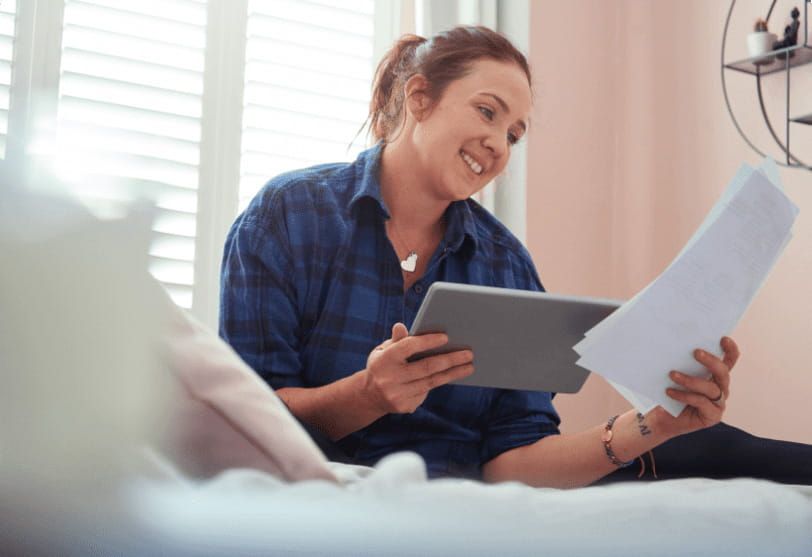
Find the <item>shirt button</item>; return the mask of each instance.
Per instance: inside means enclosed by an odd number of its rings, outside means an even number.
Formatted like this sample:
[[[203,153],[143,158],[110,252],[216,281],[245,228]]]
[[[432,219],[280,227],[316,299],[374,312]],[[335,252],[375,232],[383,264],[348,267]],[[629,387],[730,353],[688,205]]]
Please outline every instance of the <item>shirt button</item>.
[[[423,284],[418,283],[414,285],[414,291],[418,294],[422,294],[422,293],[424,289],[422,285]]]

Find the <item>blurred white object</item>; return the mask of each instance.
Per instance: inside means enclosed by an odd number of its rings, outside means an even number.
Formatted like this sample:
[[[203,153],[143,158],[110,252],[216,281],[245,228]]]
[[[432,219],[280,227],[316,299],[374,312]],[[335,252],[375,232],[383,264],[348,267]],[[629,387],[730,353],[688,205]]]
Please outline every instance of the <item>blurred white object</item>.
[[[469,480],[426,480],[424,462],[414,453],[398,453],[382,459],[368,475],[346,488],[324,482],[285,483],[255,470],[233,470],[205,483],[142,482],[131,487],[132,506],[145,539],[152,541],[151,554],[210,556],[237,555],[241,557],[275,555],[350,557],[428,556],[599,556],[603,557],[711,555],[715,557],[738,557],[743,555],[807,557],[811,555],[812,489],[749,479],[725,480],[692,479],[619,484],[568,490],[532,488],[517,482],[489,485]]]
[[[9,532],[41,525],[46,516],[56,515],[62,525],[113,513],[120,480],[131,474],[131,449],[154,437],[157,423],[163,419],[168,386],[158,343],[164,333],[161,298],[146,270],[151,217],[148,212],[135,211],[122,220],[98,221],[74,202],[5,185],[0,190],[0,423],[0,512]]]

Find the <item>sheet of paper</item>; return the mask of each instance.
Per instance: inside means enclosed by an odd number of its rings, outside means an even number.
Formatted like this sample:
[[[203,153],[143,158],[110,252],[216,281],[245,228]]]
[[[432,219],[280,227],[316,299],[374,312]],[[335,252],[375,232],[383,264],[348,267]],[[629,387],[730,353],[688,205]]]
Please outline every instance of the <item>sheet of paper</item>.
[[[674,259],[669,267],[681,257],[707,229],[710,225],[725,208],[755,170],[747,164],[743,164],[699,227],[680,252]],[[611,326],[614,320],[619,320],[625,313],[648,288],[648,285],[620,308],[585,334],[587,338],[600,333],[600,331]],[[757,170],[762,172],[773,184],[783,190],[776,163],[768,157],[762,161]],[[577,344],[574,348],[577,353],[587,348],[588,341]]]
[[[657,403],[676,416],[685,406],[665,395],[665,389],[673,385],[666,374],[674,368],[697,376],[707,376],[707,372],[692,356],[693,349],[699,347],[721,356],[718,340],[733,329],[761,286],[789,240],[798,209],[767,176],[776,174],[767,162],[759,172],[745,166],[739,171],[701,226],[668,268],[639,294],[586,334],[585,339],[573,348],[580,355],[579,364],[603,376],[624,389],[621,393],[641,411]]]
[[[755,170],[745,164],[739,170],[734,178],[730,182],[720,198],[711,210],[705,219],[668,268],[681,257],[704,232],[727,205],[729,201]],[[612,326],[615,321],[619,321],[625,314],[637,301],[640,296],[644,294],[651,284],[639,292],[629,301],[585,334],[585,340],[575,345],[574,349],[580,356],[582,351],[587,350],[591,339],[597,338],[602,331]]]
[[[624,387],[621,385],[612,381],[608,381],[611,386],[619,393],[641,414],[645,415],[659,405],[658,403],[653,401],[642,395]]]

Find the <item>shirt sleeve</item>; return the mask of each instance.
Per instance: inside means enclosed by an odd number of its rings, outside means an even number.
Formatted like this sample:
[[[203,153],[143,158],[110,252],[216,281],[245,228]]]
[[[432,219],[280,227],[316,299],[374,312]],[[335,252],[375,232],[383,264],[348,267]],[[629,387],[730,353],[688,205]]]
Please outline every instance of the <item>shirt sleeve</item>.
[[[219,334],[273,389],[303,385],[299,352],[300,340],[300,315],[293,280],[293,264],[287,237],[281,224],[271,229],[250,216],[243,215],[233,224],[226,241],[221,271],[221,301]],[[269,220],[280,222],[281,218]]]
[[[554,393],[533,391],[498,389],[493,399],[483,435],[483,442],[481,450],[481,462],[485,463],[502,453],[515,448],[533,443],[548,435],[559,434],[560,419],[552,403]],[[543,292],[544,288],[529,254],[524,247],[520,246],[512,259],[513,274],[509,282],[511,287]]]
[[[553,406],[551,393],[545,392],[499,389],[494,397],[483,435],[481,462],[486,463],[505,451],[533,443],[548,435],[558,434],[559,417]]]

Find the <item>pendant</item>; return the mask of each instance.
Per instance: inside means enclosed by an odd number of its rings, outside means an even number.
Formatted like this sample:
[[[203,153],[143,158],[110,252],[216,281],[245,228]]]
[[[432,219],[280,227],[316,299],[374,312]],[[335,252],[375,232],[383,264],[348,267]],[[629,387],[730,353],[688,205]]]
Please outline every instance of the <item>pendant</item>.
[[[418,254],[414,251],[411,251],[408,255],[406,259],[400,261],[400,265],[403,270],[410,273],[415,271],[418,258]]]

